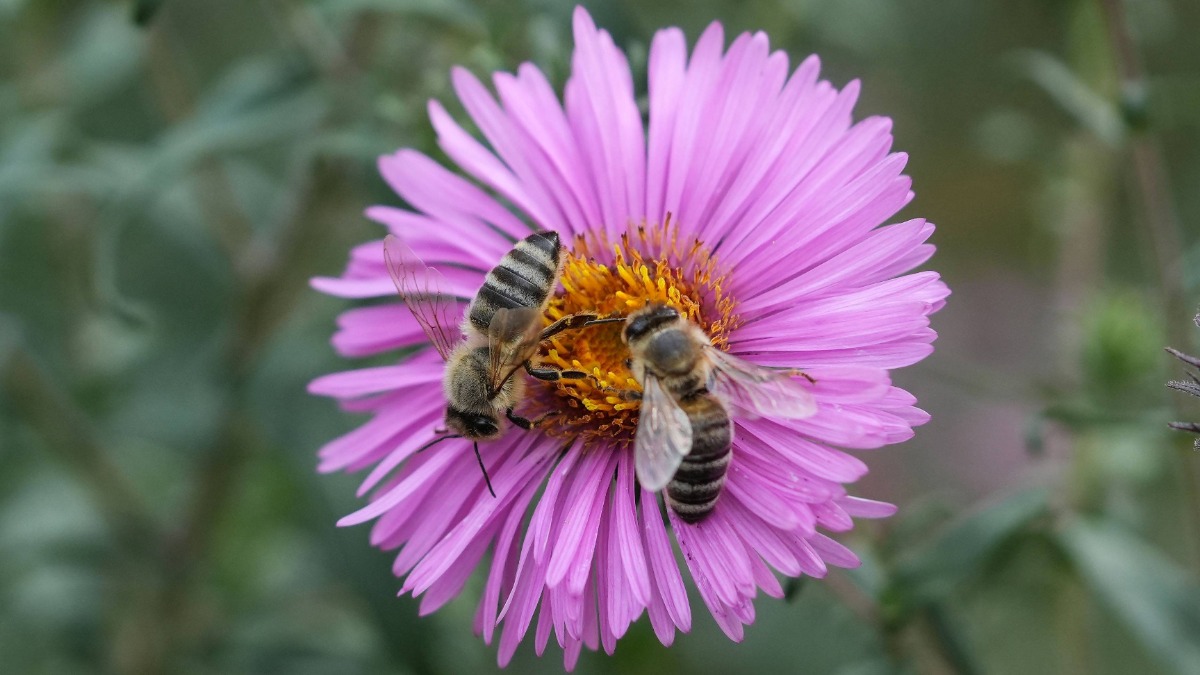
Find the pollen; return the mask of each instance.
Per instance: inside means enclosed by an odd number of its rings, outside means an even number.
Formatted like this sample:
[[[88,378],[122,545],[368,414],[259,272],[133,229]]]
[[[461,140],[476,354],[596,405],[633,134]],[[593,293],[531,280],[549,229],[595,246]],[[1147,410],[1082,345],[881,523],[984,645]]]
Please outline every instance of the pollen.
[[[669,304],[706,331],[716,348],[727,349],[729,332],[738,324],[733,302],[724,288],[727,277],[708,247],[698,240],[680,242],[669,218],[663,227],[635,226],[615,240],[595,233],[575,237],[561,279],[562,289],[546,309],[546,324],[572,314],[591,313],[604,317],[623,317],[651,303]],[[585,444],[599,440],[624,446],[632,443],[637,422],[640,389],[627,364],[629,352],[621,338],[623,323],[608,323],[561,333],[542,346],[542,364],[588,373],[589,378],[535,383],[529,391],[543,430],[549,435],[581,438]]]

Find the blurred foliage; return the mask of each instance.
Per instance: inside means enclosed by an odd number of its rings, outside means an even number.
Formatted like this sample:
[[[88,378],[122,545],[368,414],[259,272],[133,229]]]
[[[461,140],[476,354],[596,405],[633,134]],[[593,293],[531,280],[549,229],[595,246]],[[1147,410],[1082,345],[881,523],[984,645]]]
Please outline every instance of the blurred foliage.
[[[472,673],[494,669],[494,652],[470,634],[478,581],[444,611],[422,619],[362,529],[337,530],[333,522],[354,507],[354,477],[313,475],[313,451],[357,421],[303,392],[309,378],[345,367],[326,344],[341,302],[308,291],[307,277],[339,271],[349,247],[376,234],[359,214],[367,204],[398,202],[375,173],[374,157],[404,145],[438,154],[424,108],[429,98],[454,104],[447,73],[458,63],[480,74],[533,60],[561,85],[569,64],[571,3],[548,0],[0,0],[0,511],[0,663],[11,673],[127,672]],[[899,501],[901,515],[848,537],[866,563],[860,570],[789,586],[789,601],[761,601],[744,645],[729,644],[699,608],[694,632],[662,649],[643,619],[620,644],[615,657],[586,655],[579,672],[1052,673],[1200,672],[1200,465],[1186,438],[1166,431],[1167,419],[1200,419],[1195,401],[1166,394],[1166,342],[1187,352],[1197,344],[1188,322],[1200,291],[1200,191],[1169,188],[1200,183],[1200,3],[1164,0],[1103,1],[715,0],[588,3],[596,19],[627,49],[642,87],[648,42],[658,27],[680,24],[692,39],[714,18],[733,32],[762,28],[794,59],[820,52],[826,76],[839,85],[857,76],[866,84],[857,115],[891,115],[920,197],[908,211],[938,222],[936,267],[957,292],[935,323],[942,335],[937,355],[901,378],[935,416],[912,443],[870,457],[874,471],[861,493]],[[525,644],[512,672],[558,672],[557,656],[537,660]]]

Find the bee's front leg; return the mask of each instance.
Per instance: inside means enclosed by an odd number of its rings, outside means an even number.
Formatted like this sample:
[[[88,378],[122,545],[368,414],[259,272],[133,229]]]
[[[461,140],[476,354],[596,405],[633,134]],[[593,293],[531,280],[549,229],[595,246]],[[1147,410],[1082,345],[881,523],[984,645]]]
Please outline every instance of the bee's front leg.
[[[643,396],[642,392],[636,390],[626,389],[620,389],[610,386],[604,386],[599,389],[605,393],[611,394],[619,398],[624,401],[638,401],[642,400]]]
[[[583,371],[573,370],[564,370],[552,367],[542,366],[535,366],[527,360],[524,365],[527,372],[533,377],[540,380],[552,382],[564,379],[584,379],[589,375]]]
[[[539,336],[539,342],[543,342],[563,331],[576,329],[599,324],[625,322],[625,317],[600,318],[596,313],[580,313],[563,317],[545,328]]]
[[[529,430],[534,426],[534,422],[524,417],[515,414],[512,407],[508,407],[505,412],[506,416],[510,422],[524,430]]]

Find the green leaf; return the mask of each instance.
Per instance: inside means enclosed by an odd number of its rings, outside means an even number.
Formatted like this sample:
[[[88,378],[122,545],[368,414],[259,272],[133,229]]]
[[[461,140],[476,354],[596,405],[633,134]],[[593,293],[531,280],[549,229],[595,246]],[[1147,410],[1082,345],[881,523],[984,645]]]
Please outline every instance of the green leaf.
[[[964,516],[951,525],[932,541],[899,561],[896,567],[890,590],[894,598],[898,596],[903,611],[933,602],[943,597],[976,572],[1001,548],[1021,533],[1031,521],[1043,515],[1046,510],[1047,496],[1044,490],[1036,488],[1019,492],[983,510]]]
[[[136,78],[143,66],[143,56],[145,49],[145,36],[130,25],[122,11],[115,7],[91,7],[77,27],[68,43],[69,47],[58,60],[39,73],[41,84],[49,91],[57,91],[71,107],[81,111],[118,91]]]
[[[1078,521],[1061,532],[1061,541],[1083,578],[1092,590],[1147,648],[1148,652],[1170,664],[1180,673],[1200,674],[1200,588],[1177,566],[1156,550],[1124,530],[1100,522]]]
[[[1051,54],[1033,50],[1015,53],[1012,60],[1020,71],[1048,94],[1050,98],[1082,126],[1089,130],[1106,143],[1114,147],[1120,145],[1125,136],[1125,127],[1119,110],[1107,99],[1094,91],[1063,62]]]

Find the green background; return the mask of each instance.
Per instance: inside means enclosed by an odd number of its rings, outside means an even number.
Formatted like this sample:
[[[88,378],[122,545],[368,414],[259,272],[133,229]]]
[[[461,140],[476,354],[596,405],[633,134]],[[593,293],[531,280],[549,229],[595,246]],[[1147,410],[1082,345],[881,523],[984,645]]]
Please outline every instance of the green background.
[[[473,673],[494,670],[495,652],[470,633],[479,583],[444,610],[422,619],[390,573],[390,555],[369,548],[366,528],[336,529],[335,520],[356,508],[354,476],[316,476],[315,449],[361,421],[304,392],[315,375],[387,360],[344,361],[327,345],[336,314],[354,303],[318,295],[305,280],[341,272],[349,247],[379,234],[360,214],[368,204],[399,204],[375,172],[375,157],[407,145],[438,156],[424,102],[437,97],[463,119],[449,87],[449,68],[460,63],[480,75],[534,61],[561,87],[569,64],[571,3],[546,0],[140,0],[0,0],[0,669],[7,673]],[[710,20],[723,21],[727,34],[761,29],[796,62],[815,51],[832,83],[864,82],[856,117],[890,115],[918,197],[896,220],[920,216],[939,224],[933,262],[955,293],[932,323],[941,335],[934,356],[895,376],[934,417],[906,444],[863,455],[873,471],[852,492],[899,503],[900,514],[841,537],[867,561],[862,570],[789,586],[789,600],[760,599],[744,644],[729,643],[694,597],[694,630],[663,649],[642,618],[609,656],[585,653],[576,672],[1033,673],[1200,673],[1200,461],[1187,435],[1166,429],[1170,419],[1200,420],[1199,402],[1162,386],[1185,372],[1161,347],[1195,348],[1200,329],[1192,325],[1200,286],[1200,3],[1182,0],[1086,0],[772,0],[627,2],[587,4],[629,55],[642,92],[647,46],[656,28],[679,24],[692,41]],[[510,671],[560,672],[559,651],[537,660],[526,642]]]

